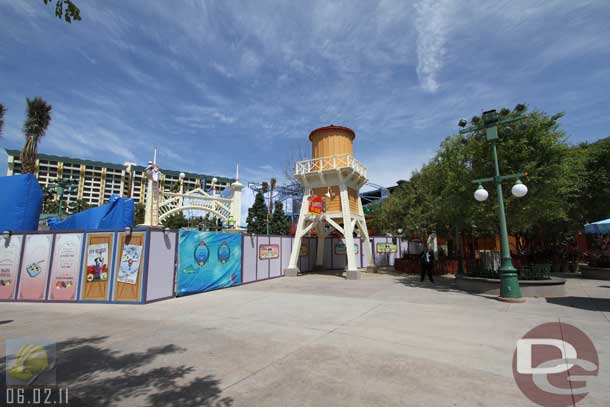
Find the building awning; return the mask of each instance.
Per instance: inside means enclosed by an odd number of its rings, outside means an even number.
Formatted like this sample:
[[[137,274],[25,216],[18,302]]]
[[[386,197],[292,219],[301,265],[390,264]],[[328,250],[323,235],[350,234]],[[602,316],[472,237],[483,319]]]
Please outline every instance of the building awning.
[[[585,225],[585,233],[588,234],[606,234],[610,233],[610,219],[605,219],[607,220],[603,220],[596,222],[590,223]]]

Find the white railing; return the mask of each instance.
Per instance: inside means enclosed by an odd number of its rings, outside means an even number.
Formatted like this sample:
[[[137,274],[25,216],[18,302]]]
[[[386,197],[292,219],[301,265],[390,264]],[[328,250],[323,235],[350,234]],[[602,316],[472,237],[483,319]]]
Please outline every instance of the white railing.
[[[344,168],[351,168],[356,172],[360,174],[365,178],[367,177],[367,169],[361,162],[357,160],[350,154],[340,154],[342,155],[337,155],[296,162],[296,175],[303,175],[323,171]]]
[[[160,221],[182,208],[189,210],[201,210],[217,214],[226,219],[230,216],[232,199],[219,197],[210,195],[198,188],[197,190],[184,193],[175,193],[165,192],[161,194],[161,199],[159,205],[159,209]]]

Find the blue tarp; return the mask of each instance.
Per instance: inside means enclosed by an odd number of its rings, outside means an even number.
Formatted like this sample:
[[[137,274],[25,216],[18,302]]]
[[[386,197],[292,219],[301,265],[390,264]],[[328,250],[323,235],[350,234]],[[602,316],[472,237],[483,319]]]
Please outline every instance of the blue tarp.
[[[604,220],[588,224],[585,225],[585,233],[588,234],[606,234],[610,233],[610,219],[605,219],[607,220]]]
[[[37,231],[38,225],[42,205],[43,193],[35,177],[30,174],[19,175],[0,177],[0,231],[8,230],[13,231]]]
[[[86,231],[99,230],[120,229],[134,225],[134,203],[133,199],[123,198],[118,195],[112,195],[109,200],[108,204],[86,210],[78,213],[62,221],[57,218],[52,218],[48,220],[48,225],[51,230],[86,230]]]

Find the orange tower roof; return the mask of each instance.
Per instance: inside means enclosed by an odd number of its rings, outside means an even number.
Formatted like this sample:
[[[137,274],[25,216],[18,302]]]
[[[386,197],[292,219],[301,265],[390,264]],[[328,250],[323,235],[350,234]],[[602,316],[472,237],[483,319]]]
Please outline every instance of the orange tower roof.
[[[351,129],[347,127],[341,126],[337,126],[332,124],[329,126],[322,127],[312,130],[309,136],[309,140],[311,141],[314,134],[320,131],[329,130],[341,130],[349,132],[352,136],[352,140],[356,139],[355,138],[355,132]]]

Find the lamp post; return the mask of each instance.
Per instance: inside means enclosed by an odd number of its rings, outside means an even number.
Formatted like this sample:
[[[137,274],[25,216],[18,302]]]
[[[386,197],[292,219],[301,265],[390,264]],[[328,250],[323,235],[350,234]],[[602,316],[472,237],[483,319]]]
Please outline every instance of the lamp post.
[[[476,201],[483,202],[488,198],[489,194],[482,183],[491,182],[495,183],[498,202],[498,209],[501,238],[502,264],[500,268],[500,277],[501,283],[499,300],[510,302],[523,302],[516,269],[512,265],[502,189],[502,181],[513,179],[517,180],[511,191],[517,197],[525,196],[528,188],[519,180],[528,173],[522,173],[500,176],[496,145],[498,138],[497,126],[522,120],[528,116],[521,115],[525,110],[525,105],[520,104],[514,109],[518,116],[501,120],[495,109],[484,112],[481,119],[476,117],[471,121],[473,125],[466,128],[467,122],[463,118],[459,122],[459,126],[464,128],[458,133],[463,134],[470,133],[485,129],[486,139],[492,144],[492,155],[495,172],[495,177],[478,179],[473,181],[478,187],[474,194]],[[509,112],[506,108],[499,113],[505,117]]]

